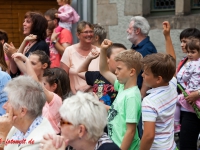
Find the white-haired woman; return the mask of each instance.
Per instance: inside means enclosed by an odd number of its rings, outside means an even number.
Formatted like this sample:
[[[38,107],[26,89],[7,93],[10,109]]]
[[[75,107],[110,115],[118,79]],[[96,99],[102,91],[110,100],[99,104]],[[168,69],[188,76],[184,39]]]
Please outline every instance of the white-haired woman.
[[[55,150],[59,148],[60,150],[64,150],[67,144],[71,146],[77,150],[120,150],[118,146],[111,141],[109,137],[104,133],[104,128],[107,122],[107,112],[105,106],[97,100],[90,94],[86,93],[77,92],[77,94],[65,100],[59,111],[62,119],[60,124],[61,128],[61,136],[55,135],[51,135],[49,134],[44,136],[44,138],[41,142],[40,146],[40,150]]]
[[[40,84],[35,81],[30,77],[26,76],[19,76],[11,81],[7,84],[4,90],[8,95],[8,101],[2,106],[6,110],[6,114],[0,118],[0,137],[1,141],[0,146],[0,150],[4,149],[5,150],[35,150],[39,149],[39,144],[44,134],[51,133],[55,133],[49,121],[41,116],[43,107],[46,101],[46,98],[43,89]]]

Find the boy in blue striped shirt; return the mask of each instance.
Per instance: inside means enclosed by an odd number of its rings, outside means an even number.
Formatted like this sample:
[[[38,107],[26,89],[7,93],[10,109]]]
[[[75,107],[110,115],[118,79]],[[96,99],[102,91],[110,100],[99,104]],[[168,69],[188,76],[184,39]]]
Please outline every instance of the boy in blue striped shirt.
[[[146,85],[152,89],[148,90],[147,92],[149,95],[144,98],[142,104],[142,114],[143,126],[144,130],[140,146],[140,150],[159,150],[163,149],[164,150],[168,150],[166,149],[172,150],[176,149],[176,145],[174,141],[174,115],[176,106],[177,98],[177,90],[176,92],[177,85],[177,81],[175,77],[172,77],[175,75],[176,67],[175,55],[173,47],[170,36],[170,26],[168,22],[163,22],[163,32],[165,36],[167,54],[163,54],[159,53],[149,55],[143,58],[142,62],[144,66],[144,71],[142,75],[143,77],[143,81]]]

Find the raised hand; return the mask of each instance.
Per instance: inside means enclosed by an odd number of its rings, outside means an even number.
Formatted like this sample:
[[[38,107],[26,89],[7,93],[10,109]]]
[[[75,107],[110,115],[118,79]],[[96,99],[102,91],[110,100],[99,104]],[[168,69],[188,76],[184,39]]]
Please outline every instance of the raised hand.
[[[101,49],[107,49],[112,45],[112,41],[111,41],[107,39],[106,39],[102,42],[101,47]]]
[[[26,61],[28,58],[24,55],[21,53],[14,53],[12,56],[13,59],[16,58],[24,62],[26,62]]]
[[[166,35],[170,35],[170,25],[168,21],[164,21],[162,24],[163,28],[163,33],[166,37]]]
[[[90,53],[89,53],[87,57],[92,60],[93,59],[97,58],[99,56],[100,52],[98,50],[94,49],[92,49]]]
[[[26,36],[24,40],[27,41],[35,41],[37,39],[37,35],[29,34],[31,35]]]

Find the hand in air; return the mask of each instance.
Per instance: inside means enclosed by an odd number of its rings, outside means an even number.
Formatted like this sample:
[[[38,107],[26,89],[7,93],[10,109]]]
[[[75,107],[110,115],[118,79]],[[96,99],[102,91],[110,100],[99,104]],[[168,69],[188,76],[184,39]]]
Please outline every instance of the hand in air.
[[[100,52],[98,50],[94,49],[92,49],[90,53],[89,53],[87,57],[92,60],[93,59],[97,58],[99,56]]]
[[[13,59],[17,58],[18,59],[24,62],[26,62],[26,61],[28,58],[24,55],[21,53],[14,53],[12,56]]]
[[[170,35],[170,25],[168,21],[164,21],[162,24],[163,28],[163,33],[166,37],[166,35]]]
[[[112,41],[111,41],[107,39],[106,39],[102,42],[101,47],[101,49],[107,49],[112,45]]]
[[[29,34],[31,35],[26,36],[24,40],[27,41],[33,41],[37,39],[37,35]]]

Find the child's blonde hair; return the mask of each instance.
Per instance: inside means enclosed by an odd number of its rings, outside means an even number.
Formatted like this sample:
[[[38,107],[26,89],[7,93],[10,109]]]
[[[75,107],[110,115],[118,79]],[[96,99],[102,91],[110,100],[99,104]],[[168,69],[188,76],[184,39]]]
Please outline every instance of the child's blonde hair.
[[[115,58],[115,61],[122,61],[130,70],[130,68],[134,68],[136,71],[136,73],[138,76],[141,71],[142,66],[141,61],[143,57],[142,56],[139,52],[136,51],[131,49],[132,50],[128,50],[120,52]]]
[[[60,0],[63,1],[67,4],[71,5],[72,1],[73,0]]]

